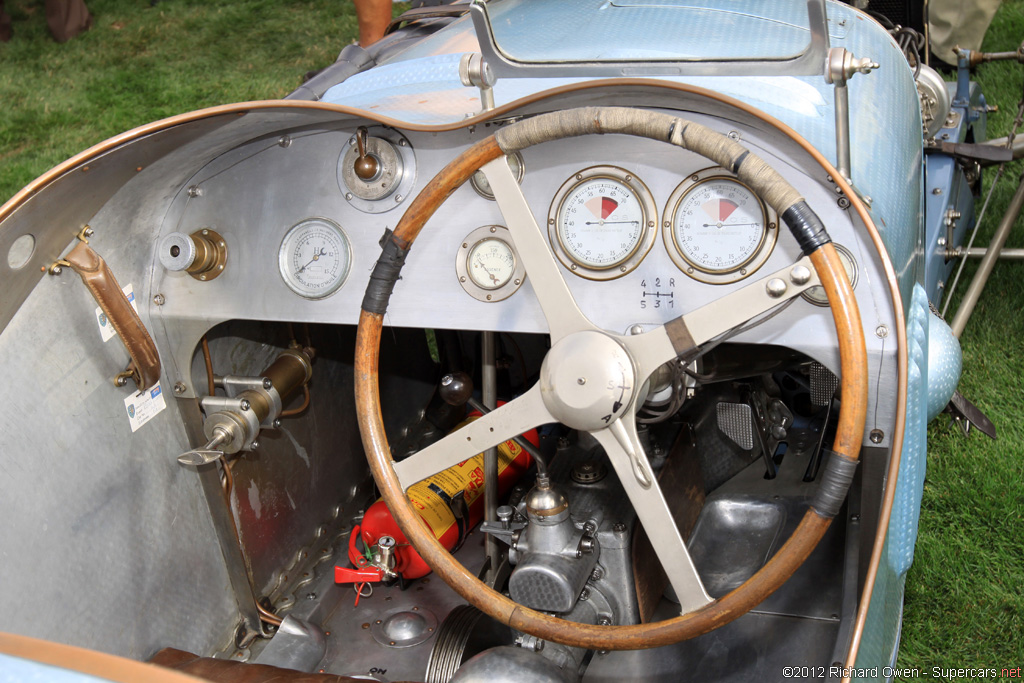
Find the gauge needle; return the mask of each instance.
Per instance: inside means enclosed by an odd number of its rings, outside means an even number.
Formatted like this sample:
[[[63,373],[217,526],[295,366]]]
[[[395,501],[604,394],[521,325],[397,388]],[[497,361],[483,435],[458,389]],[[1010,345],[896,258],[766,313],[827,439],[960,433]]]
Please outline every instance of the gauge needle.
[[[325,247],[317,251],[315,248],[312,259],[300,268],[296,274],[304,272],[307,267],[319,259],[320,256],[326,255],[326,248]]]
[[[478,259],[476,264],[480,267],[483,268],[490,278],[495,284],[498,284],[499,282],[498,278],[487,268],[483,261]]]
[[[755,226],[759,226],[759,223],[723,223],[709,224],[705,223],[702,227],[715,227],[719,228],[726,227],[738,227]]]
[[[633,220],[623,221],[610,221],[600,220],[598,221],[588,221],[584,224],[589,225],[602,225],[625,224],[636,224],[640,221]]]

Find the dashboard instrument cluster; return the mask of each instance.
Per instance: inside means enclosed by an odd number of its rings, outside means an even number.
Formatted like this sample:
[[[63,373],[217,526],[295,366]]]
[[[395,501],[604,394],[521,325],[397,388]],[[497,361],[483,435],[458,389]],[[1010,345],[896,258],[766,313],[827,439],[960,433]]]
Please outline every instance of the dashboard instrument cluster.
[[[381,235],[397,226],[411,201],[443,167],[491,131],[469,127],[439,132],[401,130],[356,119],[337,127],[294,131],[286,140],[253,140],[220,156],[190,177],[165,217],[157,286],[166,294],[165,314],[187,317],[201,309],[204,319],[298,320],[356,324],[367,279],[379,255]],[[561,139],[507,156],[509,165],[578,306],[597,326],[619,331],[658,324],[707,304],[754,279],[800,259],[799,247],[781,229],[778,215],[733,174],[698,155],[649,140],[611,135],[585,139]],[[478,171],[439,206],[417,238],[388,307],[389,325],[542,332],[547,328],[530,277],[485,175]],[[786,147],[738,124],[693,114],[693,119],[731,131],[788,178],[823,215],[855,285],[864,253],[829,181],[787,161]],[[804,335],[790,330],[780,317],[775,342],[799,345],[832,329],[822,291],[805,292],[800,307]],[[289,192],[254,194],[252,188],[275,187],[280,177],[289,177]]]

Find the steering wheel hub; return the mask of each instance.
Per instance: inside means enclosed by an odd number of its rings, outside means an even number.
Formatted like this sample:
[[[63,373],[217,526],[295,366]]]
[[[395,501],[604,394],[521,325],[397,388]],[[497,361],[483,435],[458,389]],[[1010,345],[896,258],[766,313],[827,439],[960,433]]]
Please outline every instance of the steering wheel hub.
[[[591,431],[605,428],[621,416],[631,401],[636,389],[636,375],[632,361],[625,349],[609,335],[596,331],[583,331],[567,335],[553,346],[543,361],[540,376],[541,394],[545,405],[554,418],[573,429]]]

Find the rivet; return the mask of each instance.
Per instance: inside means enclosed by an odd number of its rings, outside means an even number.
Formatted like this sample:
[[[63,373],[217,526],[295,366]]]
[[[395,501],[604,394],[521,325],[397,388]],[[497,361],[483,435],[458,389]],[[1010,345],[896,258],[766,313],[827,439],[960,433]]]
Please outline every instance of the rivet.
[[[581,377],[577,379],[578,385],[582,385],[581,386],[586,384],[586,378]]]
[[[801,265],[797,265],[790,271],[790,278],[793,283],[799,286],[806,284],[811,279],[811,271],[805,266]]]
[[[174,392],[177,394],[181,394],[185,393],[186,389],[186,385],[182,382],[176,382],[174,385]]]
[[[162,306],[165,302],[165,296],[159,293],[153,296],[153,303],[158,306]]]
[[[877,444],[881,443],[884,438],[884,432],[878,429],[874,429],[869,433],[869,438],[872,443]]]
[[[889,333],[887,325],[879,325],[875,331],[876,336],[883,339],[887,337]]]
[[[769,296],[773,298],[778,298],[784,295],[787,289],[786,283],[780,278],[773,278],[766,283],[766,291]]]

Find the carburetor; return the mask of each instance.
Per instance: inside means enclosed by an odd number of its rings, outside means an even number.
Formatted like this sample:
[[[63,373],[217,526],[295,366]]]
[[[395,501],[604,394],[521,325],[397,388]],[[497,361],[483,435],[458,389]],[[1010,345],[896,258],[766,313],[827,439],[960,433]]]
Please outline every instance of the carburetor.
[[[566,613],[572,610],[594,571],[600,555],[600,546],[595,534],[596,524],[589,523],[578,529],[571,519],[568,501],[560,491],[552,486],[549,476],[539,474],[536,484],[523,500],[527,523],[513,521],[515,511],[507,505],[498,509],[500,524],[484,523],[483,530],[500,538],[510,545],[509,562],[514,568],[509,581],[509,589],[512,599],[533,609],[554,613]]]

